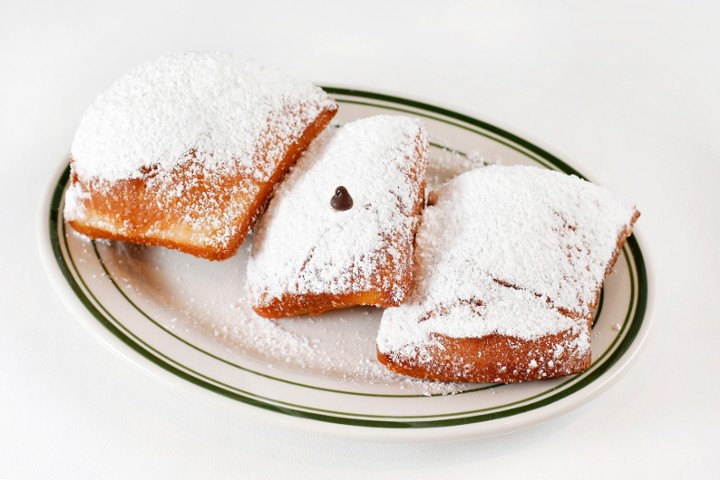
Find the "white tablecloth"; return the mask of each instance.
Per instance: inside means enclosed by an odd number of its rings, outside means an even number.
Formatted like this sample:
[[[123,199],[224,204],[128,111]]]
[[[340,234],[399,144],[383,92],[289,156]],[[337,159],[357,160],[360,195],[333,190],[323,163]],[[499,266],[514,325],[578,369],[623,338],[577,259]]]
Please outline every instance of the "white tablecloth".
[[[365,1],[350,7],[338,2],[24,2],[11,0],[0,3],[0,185],[3,232],[0,294],[0,477],[320,478],[497,477],[522,478],[715,478],[719,475],[720,331],[719,256],[720,234],[720,101],[719,8],[712,2],[438,2]],[[496,121],[548,148],[593,180],[636,202],[643,214],[636,229],[648,263],[654,298],[651,310],[653,329],[644,351],[618,383],[590,403],[543,425],[503,436],[446,444],[377,444],[327,438],[280,429],[185,396],[129,366],[87,333],[66,309],[48,282],[36,245],[37,212],[50,179],[66,153],[81,115],[94,96],[130,67],[169,51],[211,49],[243,52],[317,83],[355,86],[428,101]]]

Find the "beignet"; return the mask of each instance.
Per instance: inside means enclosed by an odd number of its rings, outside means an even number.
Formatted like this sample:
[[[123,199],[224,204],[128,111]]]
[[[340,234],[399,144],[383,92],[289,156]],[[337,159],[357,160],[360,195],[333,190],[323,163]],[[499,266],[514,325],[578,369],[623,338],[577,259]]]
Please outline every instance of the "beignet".
[[[405,304],[384,311],[377,339],[378,359],[393,371],[425,379],[468,382],[515,382],[561,376],[586,370],[591,364],[590,334],[601,288],[639,214],[635,207],[607,190],[564,173],[525,166],[490,166],[465,173],[448,182],[432,195],[434,203],[426,208],[416,238],[415,267],[415,287]]]
[[[426,131],[418,120],[407,117],[382,115],[358,120],[323,133],[305,153],[278,188],[258,226],[248,269],[248,279],[253,309],[262,316],[274,318],[305,314],[317,314],[327,310],[358,305],[393,306],[402,302],[411,286],[414,236],[423,205],[428,146]]]
[[[338,106],[325,92],[309,83],[290,78],[274,70],[231,53],[175,53],[144,64],[122,77],[92,103],[81,121],[71,148],[71,183],[65,198],[65,217],[76,230],[93,238],[111,239],[173,248],[208,259],[219,260],[232,256],[240,245],[275,184],[334,116]]]

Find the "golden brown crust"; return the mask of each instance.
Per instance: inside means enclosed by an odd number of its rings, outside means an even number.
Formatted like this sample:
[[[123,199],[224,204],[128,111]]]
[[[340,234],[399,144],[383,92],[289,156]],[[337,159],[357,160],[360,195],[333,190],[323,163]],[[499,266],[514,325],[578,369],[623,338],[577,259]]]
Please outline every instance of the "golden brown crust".
[[[329,294],[313,294],[295,295],[285,294],[280,298],[273,298],[261,305],[253,305],[253,309],[257,314],[267,318],[281,318],[300,315],[317,315],[330,310],[359,305],[369,305],[378,306],[390,303],[392,299],[381,297],[379,292],[374,291],[341,295]]]
[[[582,372],[590,366],[591,358],[590,350],[580,355],[571,349],[555,350],[558,344],[572,344],[574,334],[569,330],[552,335],[548,335],[534,340],[526,340],[508,336],[492,335],[479,338],[455,338],[439,335],[434,336],[439,345],[427,348],[420,356],[398,358],[378,352],[378,359],[392,371],[418,378],[440,381],[467,382],[498,382],[509,383],[548,378]]]
[[[267,318],[280,318],[301,315],[316,315],[331,310],[359,306],[374,306],[384,308],[400,305],[402,301],[409,292],[412,285],[412,268],[403,268],[400,280],[397,285],[403,292],[401,299],[397,297],[391,289],[387,288],[388,282],[383,280],[391,277],[399,267],[393,263],[393,258],[389,254],[384,263],[373,273],[376,279],[373,283],[373,288],[340,295],[327,293],[303,294],[295,294],[285,293],[279,298],[263,298],[251,307],[257,314]],[[398,245],[398,241],[394,241],[399,252],[400,262],[409,265],[412,260],[412,245]]]
[[[84,213],[78,218],[70,218],[69,222],[77,231],[93,238],[123,241],[170,248],[211,260],[224,260],[234,255],[244,239],[274,186],[318,134],[326,127],[337,111],[337,106],[324,110],[304,131],[300,138],[289,146],[267,182],[260,183],[253,179],[253,172],[235,168],[220,172],[210,172],[192,158],[169,172],[170,181],[155,182],[153,173],[148,171],[142,179],[127,179],[114,182],[84,181],[76,175],[71,176],[72,187],[81,193],[75,197],[81,202],[80,210]],[[183,218],[218,219],[211,228],[207,222],[187,222]],[[169,195],[178,188],[182,191],[181,195]],[[197,224],[204,226],[198,230]]]
[[[397,298],[389,288],[385,287],[388,283],[382,280],[390,277],[398,267],[392,260],[390,255],[374,273],[376,278],[372,289],[364,290],[341,295],[328,293],[298,294],[285,293],[279,298],[264,298],[251,307],[257,314],[267,318],[281,318],[302,315],[316,315],[330,310],[360,306],[374,306],[384,308],[392,306],[398,306],[409,292],[412,285],[412,268],[405,268],[398,286],[403,292],[402,299]],[[412,260],[412,245],[403,245],[395,247],[400,251],[400,261],[409,265]]]

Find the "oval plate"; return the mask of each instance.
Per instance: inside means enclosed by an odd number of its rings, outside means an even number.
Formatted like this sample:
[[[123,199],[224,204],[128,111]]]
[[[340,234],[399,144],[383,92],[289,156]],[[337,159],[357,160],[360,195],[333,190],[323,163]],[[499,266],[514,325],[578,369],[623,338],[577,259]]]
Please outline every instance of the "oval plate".
[[[374,342],[381,310],[357,307],[316,317],[270,321],[252,314],[245,296],[245,269],[250,238],[236,256],[225,262],[209,262],[170,250],[89,239],[73,232],[63,219],[63,197],[70,173],[66,159],[60,174],[54,178],[41,216],[40,241],[45,263],[59,293],[90,331],[131,362],[187,392],[221,400],[226,406],[278,425],[316,433],[383,441],[446,441],[503,433],[540,423],[578,406],[597,395],[623,372],[648,335],[648,280],[643,256],[635,236],[630,237],[604,287],[592,335],[593,363],[588,371],[571,377],[512,385],[492,384],[461,385],[417,381],[391,374],[376,362]],[[428,180],[430,188],[464,171],[490,163],[535,165],[581,176],[574,168],[534,144],[491,124],[440,107],[387,95],[350,89],[325,87],[341,105],[335,121],[339,124],[375,114],[403,114],[423,118],[432,144]]]

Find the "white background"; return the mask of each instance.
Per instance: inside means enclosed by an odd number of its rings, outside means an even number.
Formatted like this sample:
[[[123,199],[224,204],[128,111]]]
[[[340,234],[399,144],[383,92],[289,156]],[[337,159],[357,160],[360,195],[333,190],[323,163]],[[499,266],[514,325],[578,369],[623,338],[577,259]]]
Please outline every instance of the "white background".
[[[720,397],[720,280],[720,188],[720,8],[713,1],[508,2],[366,1],[348,7],[339,2],[152,2],[145,0],[108,2],[0,2],[0,178],[2,224],[0,278],[0,477],[323,478],[496,477],[611,478],[715,478],[719,475]],[[645,349],[618,384],[583,407],[538,427],[494,438],[438,445],[385,445],[324,438],[277,429],[172,390],[119,359],[81,328],[54,293],[41,266],[36,241],[36,218],[42,196],[70,144],[81,115],[94,96],[130,67],[166,52],[187,49],[240,51],[317,83],[356,86],[424,100],[498,122],[550,149],[591,179],[635,201],[643,213],[636,229],[648,262],[654,291],[653,330]]]

